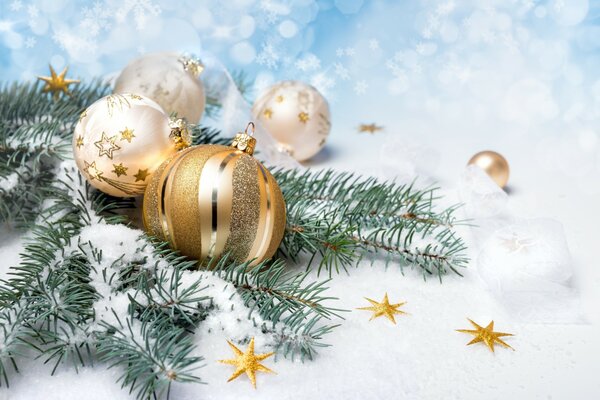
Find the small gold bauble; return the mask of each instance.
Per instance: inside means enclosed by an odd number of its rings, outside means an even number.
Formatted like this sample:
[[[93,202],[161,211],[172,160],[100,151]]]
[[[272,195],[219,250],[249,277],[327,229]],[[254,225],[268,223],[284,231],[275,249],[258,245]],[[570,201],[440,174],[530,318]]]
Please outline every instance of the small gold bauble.
[[[139,195],[143,193],[150,176],[159,165],[180,148],[189,145],[190,139],[187,130],[180,124],[172,128],[169,117],[158,104],[148,98],[134,94],[113,94],[96,101],[81,114],[73,136],[73,153],[77,166],[92,186],[110,195],[122,197]]]
[[[163,163],[153,176],[146,190],[143,205],[144,224],[148,233],[168,242],[183,254],[201,261],[228,253],[237,261],[241,262],[253,260],[251,266],[273,256],[283,237],[286,220],[284,199],[279,186],[269,171],[251,155],[255,139],[243,134],[237,134],[234,146],[204,145],[192,147],[182,151]]]
[[[264,126],[279,144],[280,148],[299,161],[307,160],[319,152],[325,143],[331,129],[329,107],[324,97],[313,87],[302,82],[294,81],[284,81],[271,86],[266,92],[257,99],[253,106],[252,112],[254,117]]]
[[[483,151],[476,154],[469,160],[468,165],[476,165],[482,169],[502,188],[506,187],[509,177],[509,165],[505,158],[497,152],[491,151]]]
[[[145,95],[159,104],[168,115],[176,114],[180,118],[184,118],[191,123],[199,123],[204,110],[206,99],[203,85],[198,76],[203,71],[203,65],[198,60],[173,53],[153,53],[144,55],[133,60],[125,67],[115,82],[114,93],[136,93]]]

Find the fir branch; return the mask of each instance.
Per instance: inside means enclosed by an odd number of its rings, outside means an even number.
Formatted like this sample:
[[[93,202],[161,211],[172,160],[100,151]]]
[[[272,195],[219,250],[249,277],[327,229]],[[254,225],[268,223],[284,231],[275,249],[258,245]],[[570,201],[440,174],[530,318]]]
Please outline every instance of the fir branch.
[[[123,387],[129,387],[131,392],[135,392],[136,398],[141,399],[165,395],[168,399],[171,386],[174,382],[201,382],[200,378],[194,374],[203,358],[192,354],[195,348],[191,341],[189,336],[185,336],[183,329],[174,327],[160,320],[153,320],[149,322],[141,322],[130,315],[124,322],[119,321],[118,325],[102,324],[108,334],[104,335],[99,342],[100,360],[110,363],[110,368],[118,366],[125,372],[119,379]]]
[[[263,325],[263,330],[271,332],[276,339],[276,350],[281,350],[284,356],[293,358],[298,355],[303,359],[313,359],[317,347],[326,346],[319,340],[338,325],[322,325],[322,319],[341,318],[340,312],[347,311],[327,306],[323,304],[337,298],[322,295],[327,289],[328,280],[320,282],[316,281],[305,284],[308,273],[290,273],[284,261],[264,262],[250,268],[247,262],[236,266],[226,256],[208,265],[215,275],[233,284],[249,309],[249,319],[255,310],[265,320],[270,321],[270,326]]]
[[[463,241],[454,231],[455,226],[461,224],[454,216],[455,206],[439,211],[434,208],[434,201],[438,199],[435,188],[418,190],[412,185],[397,185],[393,183],[380,182],[373,178],[363,178],[354,174],[325,171],[318,172],[291,170],[276,170],[275,175],[283,191],[287,206],[287,233],[282,244],[282,252],[296,261],[301,254],[308,254],[310,258],[309,265],[319,256],[318,273],[325,269],[331,274],[355,265],[367,255],[383,254],[386,263],[397,262],[400,266],[415,265],[421,268],[424,277],[435,273],[441,280],[442,275],[449,271],[460,274],[459,270],[469,261],[464,253],[466,248]]]

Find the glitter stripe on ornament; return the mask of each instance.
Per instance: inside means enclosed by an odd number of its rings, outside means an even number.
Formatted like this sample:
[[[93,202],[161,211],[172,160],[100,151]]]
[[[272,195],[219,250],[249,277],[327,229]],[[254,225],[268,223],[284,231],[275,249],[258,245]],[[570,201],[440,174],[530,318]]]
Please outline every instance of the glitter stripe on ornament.
[[[171,179],[175,174],[176,171],[179,166],[184,155],[192,149],[187,149],[177,154],[171,161],[165,170],[161,175],[162,184],[159,184],[160,189],[159,200],[160,198],[159,209],[159,219],[160,219],[163,236],[165,240],[171,242],[175,248],[176,246],[176,241],[170,235],[172,223],[170,216],[171,204],[170,200],[170,194],[172,190],[172,185],[173,179]],[[164,196],[167,192],[169,196]]]
[[[237,161],[232,181],[233,189],[232,216],[232,220],[229,237],[225,247],[225,251],[230,251],[233,257],[237,260],[243,261],[254,258],[251,253],[252,246],[256,237],[260,221],[261,196],[258,175],[258,164],[255,159],[246,155],[242,155]]]

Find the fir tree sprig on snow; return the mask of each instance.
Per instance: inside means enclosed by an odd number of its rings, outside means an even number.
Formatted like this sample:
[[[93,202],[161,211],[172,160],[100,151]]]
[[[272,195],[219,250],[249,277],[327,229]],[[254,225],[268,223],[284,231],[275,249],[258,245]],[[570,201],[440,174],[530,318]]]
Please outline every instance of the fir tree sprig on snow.
[[[226,258],[216,261],[217,267],[211,272],[192,272],[195,262],[179,255],[166,247],[164,243],[156,243],[120,224],[122,216],[109,214],[119,208],[128,206],[90,189],[81,176],[72,168],[61,173],[60,177],[50,189],[45,208],[38,217],[38,224],[32,227],[30,242],[27,246],[21,264],[13,269],[12,278],[5,282],[2,299],[5,307],[0,315],[0,328],[7,333],[0,337],[0,373],[8,384],[9,366],[17,367],[16,358],[24,348],[36,352],[43,361],[53,365],[53,372],[66,361],[77,367],[93,363],[97,353],[99,360],[123,370],[120,382],[139,398],[167,395],[173,382],[200,382],[194,371],[201,365],[202,358],[195,354],[189,336],[212,308],[212,299],[204,293],[206,286],[202,281],[205,274],[213,274],[233,284],[249,307],[248,318],[264,326],[265,333],[272,335],[275,346],[294,356],[297,352],[303,358],[313,356],[321,336],[332,328],[316,324],[320,318],[332,316],[337,311],[322,304],[330,298],[321,294],[325,289],[320,283],[305,283],[303,278],[284,276],[282,265],[263,270],[264,264],[248,272],[247,264],[237,265]],[[140,237],[135,249],[125,247],[108,257],[104,240],[89,240],[85,230],[115,229],[127,229]],[[288,332],[302,330],[304,341]],[[110,231],[112,237],[118,237],[129,231]],[[260,318],[252,317],[256,311]]]
[[[302,254],[310,255],[309,265],[318,256],[318,272],[325,268],[328,272],[344,270],[358,263],[367,255],[374,256],[382,254],[386,263],[395,262],[402,266],[407,265],[420,267],[424,277],[434,274],[440,278],[448,271],[460,274],[459,269],[465,266],[468,260],[465,254],[466,247],[462,239],[456,234],[454,227],[462,223],[454,217],[455,206],[438,211],[435,207],[436,189],[417,190],[413,185],[399,185],[387,182],[380,182],[374,178],[364,178],[351,173],[337,173],[333,171],[320,171],[276,170],[275,176],[281,186],[287,205],[287,233],[282,244],[282,249],[286,256],[296,259]]]

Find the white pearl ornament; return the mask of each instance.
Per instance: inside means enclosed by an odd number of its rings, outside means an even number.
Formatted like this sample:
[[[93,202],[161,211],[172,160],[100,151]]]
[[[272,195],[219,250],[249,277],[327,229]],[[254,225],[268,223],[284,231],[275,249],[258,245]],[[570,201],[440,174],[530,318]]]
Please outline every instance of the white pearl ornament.
[[[199,61],[192,58],[181,56],[175,53],[162,52],[144,55],[131,61],[123,70],[115,82],[114,93],[134,93],[144,95],[159,104],[168,115],[176,114],[178,118],[184,118],[190,123],[198,124],[204,111],[206,100],[203,84],[198,77],[204,68]]]
[[[261,123],[279,144],[281,150],[286,152],[299,161],[307,160],[319,152],[325,143],[331,129],[329,107],[326,100],[314,87],[299,81],[284,81],[271,86],[265,93],[258,98],[254,104],[252,111],[255,119]]]
[[[148,98],[134,94],[113,94],[96,101],[81,114],[73,136],[73,148],[74,158],[79,169],[92,186],[108,194],[120,197],[135,196],[143,193],[151,175],[160,164],[179,149],[189,144],[190,139],[186,129],[180,126],[173,128],[169,117],[158,104]]]

